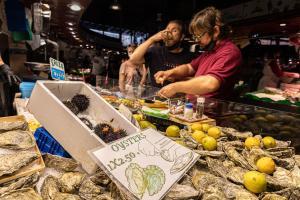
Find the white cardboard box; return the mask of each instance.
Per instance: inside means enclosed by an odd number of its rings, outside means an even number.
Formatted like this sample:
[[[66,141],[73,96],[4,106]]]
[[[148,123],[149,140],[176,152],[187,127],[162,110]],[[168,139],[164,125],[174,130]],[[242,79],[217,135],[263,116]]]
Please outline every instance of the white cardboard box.
[[[63,147],[67,151],[72,155],[72,157],[81,163],[83,168],[89,173],[93,173],[96,169],[97,165],[88,154],[88,150],[107,145],[97,136],[75,115],[67,108],[63,105],[62,101],[69,100],[76,94],[84,94],[90,98],[90,106],[85,113],[86,113],[99,123],[105,121],[110,122],[113,118],[112,126],[121,128],[126,130],[129,135],[139,131],[135,126],[117,111],[94,91],[83,82],[61,81],[38,81],[33,90],[27,106],[29,110],[35,117],[51,134]]]

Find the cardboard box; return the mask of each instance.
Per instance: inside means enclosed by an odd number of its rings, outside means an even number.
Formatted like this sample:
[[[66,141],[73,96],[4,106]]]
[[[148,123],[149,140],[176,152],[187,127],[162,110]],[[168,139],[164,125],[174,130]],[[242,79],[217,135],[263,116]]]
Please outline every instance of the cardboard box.
[[[92,160],[88,154],[89,150],[106,145],[106,143],[97,136],[74,114],[67,108],[63,105],[62,101],[69,100],[76,94],[84,94],[90,98],[90,106],[85,113],[92,117],[96,121],[99,123],[104,121],[109,122],[113,119],[112,126],[121,128],[127,131],[128,134],[136,133],[138,130],[135,126],[117,111],[94,91],[83,82],[61,81],[38,81],[35,86],[27,106],[29,110],[35,117],[63,147],[67,151],[71,154],[74,159],[81,163],[83,168],[89,173],[94,173],[97,167],[96,163]]]

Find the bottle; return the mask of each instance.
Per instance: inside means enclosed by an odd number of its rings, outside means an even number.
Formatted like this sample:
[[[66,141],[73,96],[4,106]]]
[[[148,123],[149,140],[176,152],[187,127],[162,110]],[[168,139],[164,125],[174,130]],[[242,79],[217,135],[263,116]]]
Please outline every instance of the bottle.
[[[196,118],[202,118],[204,110],[204,106],[205,98],[203,97],[199,97],[197,98],[196,111]]]
[[[192,119],[193,117],[193,104],[191,103],[187,103],[185,104],[184,113],[184,118],[188,119]]]

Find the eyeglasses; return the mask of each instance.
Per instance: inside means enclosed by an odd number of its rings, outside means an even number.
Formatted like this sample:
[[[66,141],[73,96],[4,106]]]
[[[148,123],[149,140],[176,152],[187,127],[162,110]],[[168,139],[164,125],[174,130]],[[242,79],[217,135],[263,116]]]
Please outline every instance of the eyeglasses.
[[[197,41],[196,42],[200,41],[203,36],[204,36],[206,32],[204,32],[198,35],[193,34],[192,36],[193,40]]]

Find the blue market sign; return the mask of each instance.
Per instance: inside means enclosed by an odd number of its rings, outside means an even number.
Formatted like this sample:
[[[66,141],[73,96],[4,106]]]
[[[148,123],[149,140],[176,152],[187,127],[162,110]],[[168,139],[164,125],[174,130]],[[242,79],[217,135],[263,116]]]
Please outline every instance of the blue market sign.
[[[65,71],[64,64],[61,62],[52,58],[50,58],[50,67],[51,75],[52,79],[59,80],[65,80]]]

